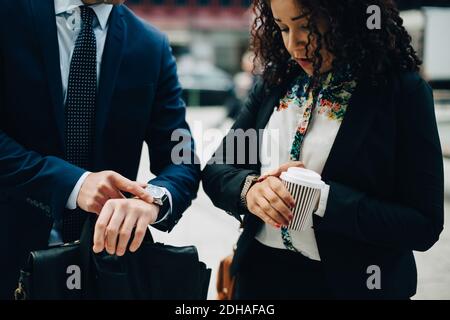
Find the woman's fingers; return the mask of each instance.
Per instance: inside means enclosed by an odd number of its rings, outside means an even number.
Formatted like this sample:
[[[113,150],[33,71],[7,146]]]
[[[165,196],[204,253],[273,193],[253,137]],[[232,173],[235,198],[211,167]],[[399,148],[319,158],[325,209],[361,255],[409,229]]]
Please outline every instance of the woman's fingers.
[[[280,180],[274,177],[270,177],[265,181],[254,185],[249,191],[247,195],[247,202],[249,211],[258,216],[267,223],[279,228],[282,224],[288,226],[293,217],[290,208],[291,207],[295,206],[295,202]]]
[[[263,220],[266,224],[269,224],[277,228],[279,228],[282,226],[274,220],[268,215],[267,215],[261,207],[257,205],[256,204],[253,213]]]
[[[265,214],[271,218],[275,223],[277,225],[287,225],[288,221],[284,218],[282,214],[281,214],[273,208],[267,200],[262,196],[257,199],[257,203],[259,207],[263,210]]]
[[[279,178],[271,177],[270,178],[266,180],[269,186],[287,206],[292,208],[295,207],[296,203],[295,199],[292,196],[283,183]]]
[[[259,178],[258,181],[259,182],[263,181],[269,177],[271,176],[278,177],[284,172],[288,170],[289,168],[294,167],[304,168],[304,165],[302,161],[291,161],[282,165],[278,168],[266,173]]]
[[[282,215],[285,221],[284,225],[288,225],[293,218],[293,216],[291,210],[275,192],[269,188],[265,188],[263,191],[263,194],[265,198],[276,211]]]
[[[302,161],[291,161],[281,165],[278,169],[278,176],[282,174],[281,173],[286,171],[290,168],[295,167],[304,168],[304,165]]]

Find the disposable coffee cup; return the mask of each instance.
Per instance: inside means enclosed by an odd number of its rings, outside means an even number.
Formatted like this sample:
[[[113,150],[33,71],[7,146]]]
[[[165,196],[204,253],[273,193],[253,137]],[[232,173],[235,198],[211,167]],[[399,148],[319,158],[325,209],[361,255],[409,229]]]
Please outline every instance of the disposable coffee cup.
[[[303,231],[312,227],[312,215],[320,197],[321,192],[325,185],[321,178],[321,176],[315,172],[304,168],[289,168],[287,172],[283,172],[280,177],[284,184],[295,200],[296,204],[292,212],[294,217],[288,226],[289,230]]]

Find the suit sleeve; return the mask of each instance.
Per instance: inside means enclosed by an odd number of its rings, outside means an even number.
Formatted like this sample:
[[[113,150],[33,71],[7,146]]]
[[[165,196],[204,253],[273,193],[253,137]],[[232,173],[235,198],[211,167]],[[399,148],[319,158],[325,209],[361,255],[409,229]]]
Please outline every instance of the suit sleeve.
[[[438,240],[443,227],[443,217],[444,213],[443,204],[444,191],[443,182],[443,161],[437,128],[432,93],[430,87],[421,79],[419,85],[411,86],[414,90],[404,90],[405,94],[402,103],[399,107],[398,121],[397,164],[397,193],[395,201],[388,203],[334,181],[329,181],[330,187],[327,209],[323,219],[317,228],[322,231],[332,232],[359,241],[379,246],[383,246],[401,250],[427,251]]]
[[[41,209],[44,214],[50,217],[58,218],[62,213],[71,192],[76,183],[83,173],[83,170],[53,156],[43,156],[24,147],[5,132],[5,104],[7,97],[5,92],[4,73],[5,62],[2,50],[0,52],[0,193],[14,198],[23,200],[35,205]]]
[[[167,38],[164,36],[160,75],[156,91],[156,95],[151,118],[146,135],[146,141],[149,147],[150,159],[150,169],[157,177],[149,182],[154,185],[166,188],[172,196],[172,212],[164,221],[153,226],[163,231],[169,231],[174,227],[197,194],[200,178],[200,162],[195,153],[195,145],[188,125],[186,121],[186,107],[181,97],[182,90],[178,80],[175,60],[172,54]]]
[[[261,173],[255,170],[254,166],[249,166],[250,159],[253,158],[249,155],[250,145],[249,140],[245,141],[245,150],[237,149],[239,145],[238,141],[240,132],[255,128],[256,114],[262,103],[264,92],[264,86],[261,81],[256,83],[236,121],[227,135],[213,156],[209,161],[202,173],[202,182],[205,191],[212,201],[215,206],[226,211],[241,222],[241,215],[245,215],[249,213],[241,204],[240,196],[245,180],[248,175],[258,175]],[[233,145],[233,151],[230,155],[230,145]],[[245,159],[241,158],[245,155]]]

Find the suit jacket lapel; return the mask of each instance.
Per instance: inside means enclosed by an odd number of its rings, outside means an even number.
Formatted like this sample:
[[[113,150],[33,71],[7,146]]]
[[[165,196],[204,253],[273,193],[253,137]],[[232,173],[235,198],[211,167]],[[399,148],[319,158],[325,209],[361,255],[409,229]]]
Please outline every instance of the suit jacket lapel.
[[[112,97],[123,53],[124,45],[126,41],[126,24],[123,18],[121,6],[114,6],[110,16],[109,22],[108,33],[105,44],[101,67],[99,87],[97,108],[96,113],[95,146],[101,144],[103,133],[108,116]]]
[[[282,94],[284,93],[284,86],[277,86],[276,88],[271,90],[270,94],[267,98],[262,105],[262,107],[256,116],[256,121],[255,126],[257,137],[258,154],[257,159],[258,159],[258,163],[256,168],[259,170],[261,166],[261,162],[260,155],[262,143],[262,135],[260,134],[260,130],[265,128],[270,118],[273,113],[276,106],[277,106]]]
[[[61,78],[60,61],[59,49],[56,24],[56,20],[53,0],[30,0],[30,4],[32,11],[34,27],[41,49],[51,97],[53,102],[54,115],[56,120],[59,136],[60,144],[63,151],[65,143],[64,139],[65,121],[63,101],[62,82]]]
[[[355,156],[356,152],[362,143],[370,128],[375,114],[376,109],[381,107],[381,91],[380,87],[372,87],[366,82],[361,82],[357,87],[351,99],[345,116],[337,135],[322,173],[322,177],[324,180],[337,178],[349,171],[341,169],[348,167],[354,161],[356,161]]]

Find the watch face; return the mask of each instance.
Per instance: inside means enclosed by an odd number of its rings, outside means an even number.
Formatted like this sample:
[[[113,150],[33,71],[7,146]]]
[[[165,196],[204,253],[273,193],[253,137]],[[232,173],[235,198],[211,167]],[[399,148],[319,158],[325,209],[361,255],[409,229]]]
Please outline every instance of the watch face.
[[[155,186],[151,185],[150,184],[147,188],[147,189],[153,198],[161,199],[165,194],[164,190],[160,187]]]

